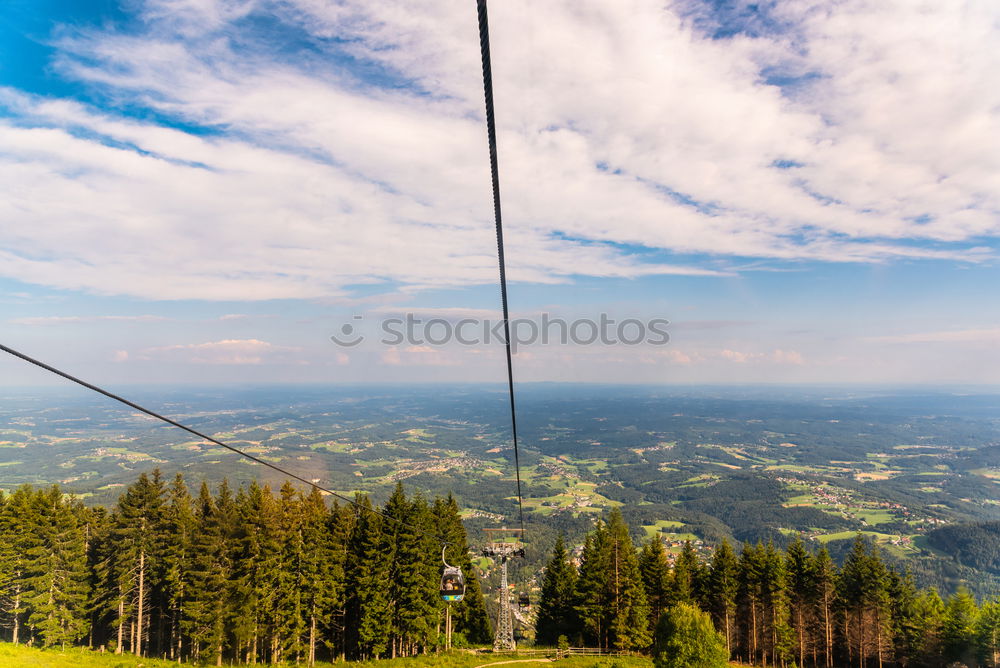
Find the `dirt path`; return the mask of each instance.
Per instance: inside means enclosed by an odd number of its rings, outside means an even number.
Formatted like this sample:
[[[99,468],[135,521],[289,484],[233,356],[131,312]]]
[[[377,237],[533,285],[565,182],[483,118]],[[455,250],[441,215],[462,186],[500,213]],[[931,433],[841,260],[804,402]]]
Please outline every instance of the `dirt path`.
[[[551,662],[554,660],[543,658],[541,659],[524,659],[503,661],[484,664],[473,668],[489,668],[490,666],[494,666],[518,663],[538,662],[545,663]]]

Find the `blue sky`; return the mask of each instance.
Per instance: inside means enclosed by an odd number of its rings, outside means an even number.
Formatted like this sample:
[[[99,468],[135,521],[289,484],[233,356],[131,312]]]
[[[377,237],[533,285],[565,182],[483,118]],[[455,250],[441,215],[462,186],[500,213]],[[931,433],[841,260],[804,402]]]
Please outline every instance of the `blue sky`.
[[[665,346],[525,346],[516,358],[519,379],[670,383],[994,383],[1000,366],[996,249],[1000,217],[1000,94],[992,83],[1000,57],[1000,9],[988,1],[922,7],[910,2],[558,2],[503,2],[490,9],[512,310],[517,317],[669,319],[672,342]],[[496,318],[498,296],[474,9],[469,2],[259,0],[13,1],[0,12],[0,341],[105,383],[491,381],[503,379],[502,351],[496,345],[383,346],[373,336],[383,318],[410,311],[428,318]],[[15,385],[50,382],[14,359],[2,359],[0,384]],[[328,338],[345,323],[355,323],[370,339],[353,349],[337,348]]]

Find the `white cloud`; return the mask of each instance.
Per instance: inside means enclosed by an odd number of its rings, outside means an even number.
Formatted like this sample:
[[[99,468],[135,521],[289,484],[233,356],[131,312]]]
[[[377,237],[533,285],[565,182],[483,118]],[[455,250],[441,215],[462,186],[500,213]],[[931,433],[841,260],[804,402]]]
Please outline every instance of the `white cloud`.
[[[395,0],[376,2],[157,0],[143,4],[149,32],[141,35],[99,32],[62,42],[61,71],[182,121],[216,128],[216,134],[198,135],[90,109],[67,100],[43,100],[7,90],[0,97],[13,119],[0,122],[0,273],[58,288],[153,298],[260,299],[342,296],[350,284],[375,283],[423,287],[493,282],[495,270],[474,10],[468,3]],[[684,17],[688,2],[668,8],[640,1],[531,3],[513,0],[491,6],[501,165],[510,275],[521,281],[564,282],[579,274],[626,277],[660,274],[718,275],[727,273],[725,263],[643,262],[617,244],[710,256],[870,262],[903,257],[978,260],[989,254],[982,241],[1000,232],[1000,90],[991,84],[1000,59],[996,4],[793,0],[775,8],[790,31],[785,35],[712,40]],[[314,56],[291,62],[239,21],[250,13],[300,29],[305,40],[335,36],[353,56],[430,92],[371,85]],[[766,68],[817,75],[795,93],[766,84]]]
[[[866,341],[878,343],[980,343],[996,344],[1000,342],[1000,328],[980,328],[976,329],[950,330],[927,332],[923,332],[867,338]]]
[[[288,354],[298,352],[297,348],[276,345],[268,342],[255,339],[232,339],[211,342],[192,344],[179,344],[146,348],[138,353],[134,358],[146,361],[174,362],[196,364],[221,365],[258,365],[268,363],[288,362],[292,357]]]
[[[753,363],[772,363],[782,365],[793,365],[798,366],[803,365],[805,361],[803,356],[800,352],[793,350],[788,350],[776,349],[770,353],[756,352],[749,352],[727,349],[723,349],[717,353],[721,359],[739,364]]]
[[[164,317],[152,315],[137,315],[133,316],[115,315],[105,315],[103,316],[55,316],[27,317],[15,318],[7,321],[11,324],[30,326],[46,326],[109,321],[116,322],[160,322],[168,319]]]

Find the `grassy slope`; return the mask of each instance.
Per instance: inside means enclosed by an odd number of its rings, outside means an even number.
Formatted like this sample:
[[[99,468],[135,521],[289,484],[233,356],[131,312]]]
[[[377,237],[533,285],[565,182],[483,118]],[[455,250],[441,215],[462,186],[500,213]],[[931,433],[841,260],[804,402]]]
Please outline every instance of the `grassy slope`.
[[[0,643],[0,664],[6,668],[126,668],[160,668],[175,667],[179,665],[169,661],[123,655],[104,654],[76,648],[61,651],[57,649],[44,650],[20,646],[16,647],[8,643]],[[486,655],[478,656],[462,653],[445,655],[432,655],[414,658],[340,664],[362,668],[470,668],[488,663],[512,661],[514,657],[490,657]],[[613,666],[623,668],[651,668],[651,660],[644,658],[604,658],[574,657],[553,662],[560,668],[609,668]],[[512,668],[523,666],[529,668],[540,663],[511,663]],[[317,664],[321,666],[330,666],[333,664]]]

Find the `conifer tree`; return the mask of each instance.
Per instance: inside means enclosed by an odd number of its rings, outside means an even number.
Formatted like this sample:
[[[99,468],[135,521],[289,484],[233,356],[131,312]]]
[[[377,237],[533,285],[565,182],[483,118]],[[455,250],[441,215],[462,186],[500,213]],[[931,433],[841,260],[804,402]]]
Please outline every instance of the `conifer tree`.
[[[551,557],[547,565],[542,583],[541,594],[536,621],[536,643],[543,645],[555,645],[560,636],[573,637],[577,627],[575,618],[576,612],[574,605],[574,591],[576,583],[576,572],[569,559],[565,544],[564,536],[559,534]]]
[[[0,539],[7,548],[3,564],[6,583],[0,602],[4,625],[11,630],[11,640],[16,646],[25,640],[24,629],[27,614],[26,603],[26,579],[29,568],[27,555],[34,553],[41,536],[35,529],[40,521],[34,517],[37,507],[34,501],[35,493],[28,485],[20,487],[7,498],[0,513]]]
[[[962,586],[949,598],[945,607],[942,629],[943,655],[946,659],[966,663],[972,663],[975,659],[977,611],[975,600],[966,587]]]
[[[325,617],[325,643],[334,658],[345,659],[348,650],[347,639],[348,605],[349,601],[348,590],[349,581],[348,572],[350,543],[357,517],[354,508],[349,505],[341,506],[335,501],[328,517],[328,530],[331,540],[332,553],[327,565],[332,582],[327,603],[330,607]]]
[[[817,553],[814,558],[811,570],[813,580],[811,586],[815,603],[814,613],[817,620],[819,643],[822,648],[823,660],[822,664],[827,668],[831,668],[833,664],[836,592],[838,572],[827,549],[824,545]]]
[[[594,531],[586,536],[583,549],[577,584],[575,609],[580,620],[585,642],[603,648],[607,648],[609,617],[608,611],[610,606],[607,596],[607,587],[606,577],[609,570],[609,551],[607,547],[607,531],[603,523],[599,523]]]
[[[917,606],[918,594],[911,575],[908,571],[901,573],[892,570],[889,574],[888,596],[892,630],[892,643],[894,660],[901,665],[913,665],[919,657],[922,638],[916,635],[917,625]]]
[[[64,502],[57,486],[34,493],[33,510],[23,527],[38,537],[25,555],[24,588],[25,607],[30,611],[28,622],[38,634],[43,646],[65,646],[85,636],[87,631],[88,576],[86,547],[78,516],[73,510],[70,502]]]
[[[745,655],[749,663],[756,663],[763,649],[762,636],[764,628],[763,605],[763,548],[762,544],[752,545],[745,543],[740,553],[739,566],[739,604],[742,609],[742,627],[744,642]]]
[[[193,539],[194,556],[188,575],[183,627],[191,638],[193,656],[197,660],[222,665],[230,607],[230,580],[233,573],[231,539],[236,521],[234,500],[227,483],[223,481],[217,498],[213,498],[206,483],[202,483],[196,506],[197,525]]]
[[[245,491],[241,490],[235,497],[240,519],[231,539],[234,562],[229,586],[233,622],[231,626],[235,651],[246,663],[269,659],[275,643],[272,630],[281,555],[278,534],[281,528],[276,503],[269,488],[253,481]]]
[[[119,617],[115,623],[123,632],[127,632],[130,651],[139,656],[143,655],[144,642],[148,634],[150,593],[152,582],[150,574],[155,564],[159,549],[160,525],[162,521],[162,498],[164,490],[157,471],[152,479],[144,473],[119,497],[116,510],[113,515],[110,539],[112,548],[110,569],[117,584],[120,598]],[[119,654],[124,650],[120,641],[117,648]]]
[[[639,569],[637,556],[628,528],[618,508],[614,508],[610,513],[606,529],[607,537],[605,545],[608,553],[605,561],[609,569],[605,576],[608,589],[607,599],[611,605],[608,628],[610,645],[615,648],[629,650],[646,648],[650,645],[651,635],[648,625],[648,607]]]
[[[732,653],[734,619],[739,588],[739,565],[735,554],[728,540],[724,539],[714,552],[710,570],[706,579],[708,606],[715,618],[717,626],[721,629],[726,642],[727,653]]]
[[[813,606],[814,598],[812,588],[814,581],[812,569],[813,562],[801,539],[797,539],[786,549],[786,566],[788,599],[793,627],[795,632],[797,661],[799,666],[804,666],[806,654],[810,640],[808,633],[810,626],[809,614]]]
[[[438,564],[440,560],[439,546],[430,540],[426,532],[430,530],[429,511],[425,502],[419,495],[412,502],[407,501],[400,484],[385,507],[386,512],[402,521],[396,525],[394,533],[395,547],[390,573],[390,591],[392,618],[393,656],[416,654],[419,649],[429,647],[436,635],[435,624],[438,598],[437,581],[440,571]]]
[[[679,603],[695,603],[695,596],[700,574],[700,564],[693,546],[690,540],[686,540],[674,564],[671,582],[670,604],[675,605]]]
[[[168,622],[168,641],[167,656],[172,659],[180,659],[184,654],[183,637],[181,630],[181,623],[186,592],[185,587],[192,558],[192,542],[195,529],[195,516],[192,498],[182,475],[178,472],[168,490],[166,501],[163,508],[162,525],[165,538],[163,556],[163,585]]]
[[[985,603],[980,607],[975,630],[977,647],[979,660],[992,667],[1000,666],[1000,599]]]
[[[660,617],[669,606],[671,602],[671,575],[670,566],[662,538],[658,535],[654,535],[642,548],[639,558],[639,565],[642,581],[645,588],[649,610],[649,629],[655,629]]]
[[[787,597],[785,561],[783,555],[770,541],[764,549],[761,576],[761,597],[766,611],[764,619],[767,630],[766,645],[773,661],[785,663],[793,648],[792,632],[787,620]],[[765,653],[765,664],[767,659]]]
[[[342,546],[338,546],[336,528],[332,523],[331,516],[319,491],[314,488],[302,502],[303,515],[302,532],[304,550],[303,559],[303,579],[304,587],[303,610],[307,627],[305,644],[307,665],[313,666],[317,659],[317,650],[323,629],[330,627],[335,611],[340,607],[344,583]]]
[[[392,545],[383,527],[386,520],[370,511],[371,503],[367,497],[358,495],[359,508],[351,537],[347,572],[348,590],[350,594],[348,609],[348,628],[353,632],[348,641],[353,657],[362,659],[380,658],[386,651],[391,630],[390,565],[393,558]]]
[[[936,590],[926,589],[918,596],[916,602],[916,617],[918,621],[918,630],[923,640],[919,646],[921,650],[918,655],[922,665],[930,665],[942,656],[943,648],[943,630],[945,611],[945,604]]]
[[[432,511],[436,526],[442,540],[447,543],[446,556],[447,563],[460,567],[465,577],[466,592],[461,603],[452,610],[453,629],[459,638],[471,643],[482,644],[489,643],[493,637],[479,578],[469,555],[469,547],[466,532],[459,513],[459,507],[453,496],[449,494],[445,499],[436,499]]]

